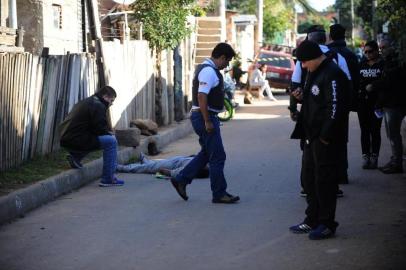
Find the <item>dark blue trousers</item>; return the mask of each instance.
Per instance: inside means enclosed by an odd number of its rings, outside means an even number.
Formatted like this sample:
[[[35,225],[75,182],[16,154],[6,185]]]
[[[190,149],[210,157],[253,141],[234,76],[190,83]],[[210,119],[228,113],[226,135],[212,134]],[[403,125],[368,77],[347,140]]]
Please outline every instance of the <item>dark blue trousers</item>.
[[[201,150],[177,176],[175,180],[183,183],[190,184],[200,170],[204,168],[208,163],[209,165],[211,187],[213,198],[219,198],[226,194],[227,183],[226,182],[223,171],[226,158],[226,154],[224,148],[220,132],[220,123],[216,114],[210,113],[210,119],[214,127],[214,131],[210,133],[206,131],[203,117],[200,112],[192,112],[190,120],[191,120],[194,131],[199,137],[199,143],[201,147]]]

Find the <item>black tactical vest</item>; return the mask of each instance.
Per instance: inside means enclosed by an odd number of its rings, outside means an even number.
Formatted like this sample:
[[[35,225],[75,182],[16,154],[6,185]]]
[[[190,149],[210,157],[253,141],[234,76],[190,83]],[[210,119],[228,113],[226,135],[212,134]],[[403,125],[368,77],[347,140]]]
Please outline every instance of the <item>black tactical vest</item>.
[[[219,84],[215,87],[211,89],[208,95],[208,106],[212,109],[220,111],[223,110],[224,102],[224,84],[223,77],[219,70],[213,67],[209,64],[201,64],[197,66],[194,77],[193,81],[192,90],[192,104],[195,106],[199,106],[198,101],[198,95],[199,83],[198,76],[201,70],[206,67],[210,67],[214,69],[219,80]]]

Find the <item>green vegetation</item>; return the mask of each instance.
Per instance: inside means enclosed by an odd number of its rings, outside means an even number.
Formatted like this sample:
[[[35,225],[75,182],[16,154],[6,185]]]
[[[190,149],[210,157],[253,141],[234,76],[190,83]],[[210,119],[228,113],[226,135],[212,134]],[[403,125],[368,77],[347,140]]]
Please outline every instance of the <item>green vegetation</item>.
[[[389,32],[392,37],[396,42],[398,51],[399,59],[403,64],[406,64],[406,10],[405,0],[380,0],[377,9],[379,18],[385,22],[389,22]]]
[[[22,187],[28,186],[30,184],[40,181],[67,170],[71,168],[66,160],[67,151],[61,150],[45,156],[38,156],[16,168],[5,171],[0,173],[0,196]],[[91,153],[82,161],[85,163],[102,157],[102,151],[96,151]]]
[[[315,14],[314,9],[310,6],[306,0],[264,0],[263,19],[263,27],[264,43],[272,43],[272,41],[277,35],[279,33],[283,32],[288,29],[293,29],[294,13],[294,8],[295,4],[301,5],[305,11]],[[237,10],[242,14],[256,14],[257,10],[256,0],[229,0],[226,8]]]

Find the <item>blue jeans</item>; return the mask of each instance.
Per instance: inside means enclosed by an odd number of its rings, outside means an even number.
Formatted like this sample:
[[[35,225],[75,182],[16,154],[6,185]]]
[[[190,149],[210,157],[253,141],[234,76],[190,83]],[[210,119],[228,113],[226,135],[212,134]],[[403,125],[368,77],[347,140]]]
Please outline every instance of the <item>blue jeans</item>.
[[[390,142],[391,146],[392,154],[391,161],[396,165],[402,165],[402,154],[403,150],[401,132],[400,132],[402,120],[406,115],[406,108],[384,108],[384,118],[387,136]]]
[[[113,181],[114,179],[114,173],[116,169],[117,163],[117,146],[118,144],[115,136],[113,135],[101,135],[103,136],[98,136],[98,138],[100,145],[101,149],[103,149],[103,170],[101,180],[104,183],[109,183]]]
[[[200,112],[192,112],[191,116],[191,120],[194,131],[199,137],[199,143],[201,147],[200,151],[176,177],[176,181],[183,183],[190,184],[200,170],[204,168],[209,162],[210,177],[211,187],[213,198],[220,198],[226,194],[227,184],[223,173],[226,157],[226,153],[225,153],[220,132],[220,124],[217,115],[209,113],[210,120],[213,124],[214,128],[213,132],[209,133],[206,130],[203,117]]]

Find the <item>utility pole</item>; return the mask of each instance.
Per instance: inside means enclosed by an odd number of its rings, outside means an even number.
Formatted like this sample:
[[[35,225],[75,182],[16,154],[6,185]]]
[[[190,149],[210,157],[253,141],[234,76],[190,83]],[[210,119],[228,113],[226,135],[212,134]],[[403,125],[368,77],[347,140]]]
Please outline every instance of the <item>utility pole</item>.
[[[89,23],[89,27],[92,38],[95,42],[96,58],[96,63],[98,68],[99,80],[99,86],[102,87],[106,85],[106,81],[105,66],[103,58],[103,50],[102,45],[103,47],[102,41],[103,43],[101,32],[100,22],[98,8],[98,0],[87,0],[88,9]]]
[[[263,45],[263,7],[264,5],[263,0],[257,0],[257,17],[258,21],[257,30],[257,43],[255,47],[258,48],[262,47]]]
[[[219,9],[219,14],[221,21],[221,39],[223,43],[226,39],[226,0],[220,0]]]
[[[354,35],[355,21],[354,23],[355,18],[353,17],[355,17],[354,12],[354,0],[351,0],[351,41],[353,48],[355,44],[354,37],[355,37]]]

